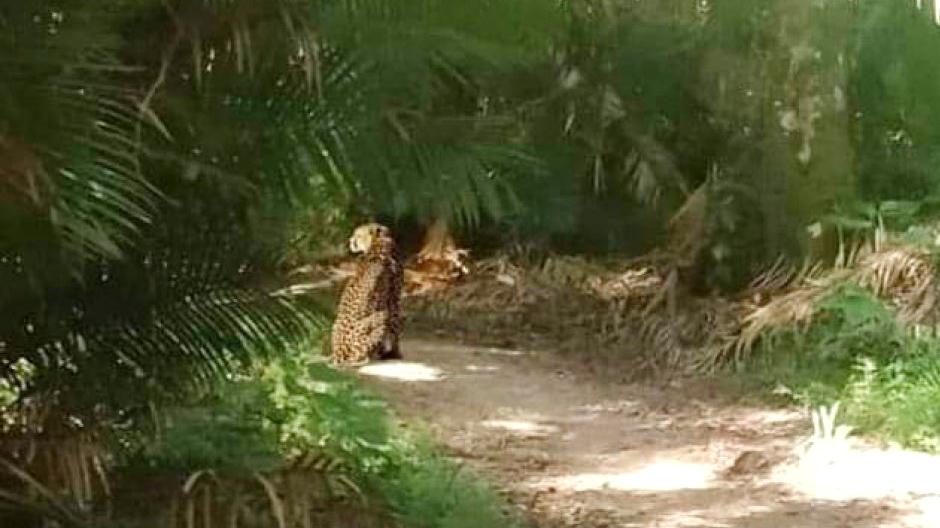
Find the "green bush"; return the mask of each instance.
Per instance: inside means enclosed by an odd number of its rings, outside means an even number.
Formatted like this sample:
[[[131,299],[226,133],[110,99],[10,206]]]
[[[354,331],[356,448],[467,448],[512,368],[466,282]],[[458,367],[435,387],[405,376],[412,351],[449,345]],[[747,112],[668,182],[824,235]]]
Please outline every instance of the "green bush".
[[[412,463],[401,466],[392,481],[387,495],[394,510],[400,513],[400,519],[404,526],[418,528],[446,528],[511,527],[516,525],[502,513],[498,497],[475,476],[458,468],[447,458],[433,454],[432,450],[425,445],[417,444],[411,454]]]
[[[311,358],[312,345],[306,344],[245,372],[195,405],[170,409],[160,434],[125,449],[124,475],[143,471],[158,474],[176,474],[183,478],[201,470],[212,470],[217,474],[244,476],[260,471],[275,470],[286,462],[308,453],[323,455],[334,461],[330,470],[344,473],[363,495],[364,502],[384,508],[405,527],[450,528],[477,526],[514,526],[501,511],[501,500],[479,480],[434,451],[425,435],[395,426],[386,403],[360,388],[355,379]]]
[[[224,387],[195,405],[171,408],[166,413],[164,426],[153,437],[142,441],[131,450],[125,462],[127,469],[188,474],[205,469],[241,474],[274,469],[281,459],[277,436],[266,424],[264,416],[259,412],[258,404],[263,402],[264,397],[258,385],[250,382],[235,382]]]
[[[917,335],[897,322],[891,310],[883,302],[864,290],[854,286],[843,286],[822,301],[819,315],[808,328],[801,330],[792,329],[764,340],[758,359],[743,368],[745,378],[775,389],[776,394],[785,396],[787,400],[807,405],[829,404],[836,400],[842,401],[843,418],[858,431],[883,440],[895,441],[905,446],[930,451],[940,451],[940,353],[940,339],[932,335]]]
[[[910,338],[908,353],[892,359],[879,361],[868,358],[860,359],[843,392],[844,398],[847,403],[847,418],[859,429],[882,438],[896,441],[903,445],[932,452],[940,452],[940,407],[936,406],[940,398],[940,345],[935,338],[925,339]]]

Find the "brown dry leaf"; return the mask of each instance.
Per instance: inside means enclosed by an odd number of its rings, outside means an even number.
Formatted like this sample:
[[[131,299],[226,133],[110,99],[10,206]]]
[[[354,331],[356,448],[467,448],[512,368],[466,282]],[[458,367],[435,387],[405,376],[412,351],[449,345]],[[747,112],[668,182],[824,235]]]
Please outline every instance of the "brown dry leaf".
[[[937,303],[937,289],[934,265],[929,259],[929,253],[921,249],[908,246],[899,246],[885,249],[865,256],[861,258],[853,275],[853,280],[862,286],[871,290],[877,295],[890,299],[898,307],[901,320],[907,323],[917,323],[923,321],[936,311]]]

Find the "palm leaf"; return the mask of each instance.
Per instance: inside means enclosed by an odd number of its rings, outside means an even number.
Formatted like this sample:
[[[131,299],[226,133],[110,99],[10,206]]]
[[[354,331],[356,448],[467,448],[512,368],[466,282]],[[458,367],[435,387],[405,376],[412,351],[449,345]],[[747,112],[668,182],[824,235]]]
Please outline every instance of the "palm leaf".
[[[116,60],[116,39],[101,22],[110,20],[109,15],[93,21],[81,16],[81,11],[59,11],[49,2],[39,2],[44,5],[2,8],[0,19],[5,41],[0,52],[0,99],[13,103],[0,111],[0,143],[17,145],[16,151],[31,164],[18,168],[5,159],[0,160],[0,172],[13,178],[28,179],[32,184],[18,188],[31,188],[34,208],[27,214],[44,215],[73,257],[98,256],[118,257],[143,224],[151,220],[154,206],[160,199],[159,192],[142,176],[136,155],[137,143],[134,135],[138,116],[124,78],[134,71]],[[4,244],[15,244],[14,239],[5,237]],[[48,18],[33,13],[49,13]]]

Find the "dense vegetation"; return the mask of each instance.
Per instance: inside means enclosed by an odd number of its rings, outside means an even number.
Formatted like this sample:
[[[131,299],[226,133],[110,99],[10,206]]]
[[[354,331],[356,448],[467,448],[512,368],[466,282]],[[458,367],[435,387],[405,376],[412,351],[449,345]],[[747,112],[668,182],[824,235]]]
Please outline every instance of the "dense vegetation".
[[[690,292],[735,292],[778,257],[840,262],[859,243],[896,241],[933,255],[940,155],[939,31],[932,8],[908,1],[705,0],[687,1],[413,0],[342,2],[323,0],[122,0],[94,6],[77,0],[36,0],[0,6],[0,388],[0,506],[21,523],[47,516],[76,527],[106,517],[106,497],[135,492],[131,477],[184,480],[192,514],[196,492],[265,503],[282,525],[325,500],[348,505],[363,497],[377,498],[381,506],[350,508],[382,525],[388,514],[407,526],[483,526],[500,515],[494,499],[388,423],[375,404],[315,360],[329,306],[285,289],[290,268],[334,253],[351,224],[377,216],[404,226],[443,220],[478,248],[631,256],[666,242]],[[933,323],[928,316],[898,323],[898,306],[841,281],[820,303],[809,329],[775,329],[751,354],[782,369],[760,371],[774,384],[782,379],[812,401],[845,398],[858,425],[924,448],[937,449],[940,420],[931,406],[940,392],[935,338],[911,331]],[[323,476],[324,491],[285,505],[270,497],[295,476]],[[444,480],[464,487],[460,494],[429,483]]]

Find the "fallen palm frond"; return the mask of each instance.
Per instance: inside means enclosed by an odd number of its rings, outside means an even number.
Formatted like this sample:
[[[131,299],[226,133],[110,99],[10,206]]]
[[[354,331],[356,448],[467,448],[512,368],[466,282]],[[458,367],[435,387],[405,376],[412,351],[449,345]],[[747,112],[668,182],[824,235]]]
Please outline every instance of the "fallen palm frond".
[[[841,267],[825,270],[817,265],[788,271],[776,265],[753,283],[749,293],[759,301],[750,306],[742,302],[742,315],[736,328],[705,350],[700,367],[710,371],[727,362],[739,363],[749,357],[759,340],[773,331],[809,325],[818,313],[821,301],[843,283],[855,284],[886,300],[895,310],[901,324],[935,324],[937,319],[938,289],[935,266],[928,251],[914,246],[897,245],[884,247],[874,251],[860,251]]]
[[[863,257],[854,269],[852,280],[876,294],[891,301],[898,310],[898,315],[904,323],[923,323],[933,319],[938,303],[938,296],[935,265],[931,260],[931,255],[925,250],[908,246],[900,246],[882,250]]]
[[[710,299],[696,299],[675,315],[670,315],[666,295],[678,290],[674,270],[665,256],[657,254],[613,268],[575,257],[550,257],[537,266],[522,266],[503,256],[477,262],[464,280],[448,288],[413,297],[407,305],[413,319],[427,321],[438,328],[443,324],[485,340],[493,339],[507,344],[537,336],[551,340],[556,348],[623,350],[643,367],[658,370],[664,367],[688,364],[696,344],[706,338],[714,311],[704,308],[709,304],[723,302]]]
[[[808,285],[808,286],[794,290],[773,299],[762,305],[744,306],[739,319],[739,327],[717,341],[716,345],[706,352],[700,367],[707,370],[728,362],[740,363],[748,356],[759,339],[768,332],[776,329],[809,323],[815,314],[817,305],[828,290],[820,285]]]
[[[538,266],[522,266],[503,256],[476,263],[461,283],[413,297],[408,307],[414,319],[430,319],[438,329],[445,320],[448,327],[482,338],[512,343],[538,333],[553,341],[553,347],[621,351],[649,369],[673,368],[709,372],[722,366],[747,360],[761,340],[779,330],[806,328],[819,315],[823,301],[844,283],[865,288],[892,306],[901,324],[934,325],[938,318],[940,296],[931,252],[916,246],[883,243],[877,249],[860,248],[843,257],[837,266],[828,268],[817,262],[794,266],[781,258],[759,275],[736,297],[693,297],[681,288],[676,256],[670,252],[655,253],[611,267],[573,257],[550,257]]]

